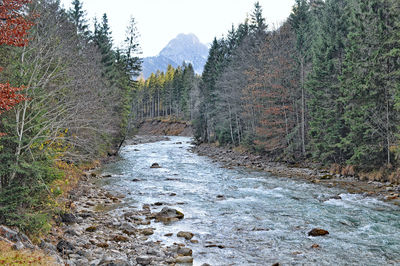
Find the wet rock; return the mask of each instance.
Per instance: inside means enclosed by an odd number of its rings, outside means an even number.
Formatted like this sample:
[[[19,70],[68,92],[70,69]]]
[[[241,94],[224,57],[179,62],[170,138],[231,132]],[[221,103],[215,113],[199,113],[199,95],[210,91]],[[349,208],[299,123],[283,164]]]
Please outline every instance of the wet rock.
[[[193,238],[194,234],[190,232],[187,232],[181,231],[177,233],[177,234],[178,237],[182,237],[186,239],[187,240],[189,240]]]
[[[161,206],[165,204],[162,202],[156,202],[152,205],[157,206]]]
[[[60,215],[61,219],[62,222],[67,224],[71,224],[76,223],[77,219],[75,215],[71,213],[64,213]]]
[[[192,256],[192,250],[189,248],[180,247],[177,252],[179,254],[177,255],[186,256]]]
[[[225,247],[224,245],[210,244],[209,245],[205,245],[206,248],[212,248],[216,247],[222,249],[226,248]]]
[[[341,200],[342,200],[342,197],[339,195],[335,195],[337,196],[332,197],[332,199]]]
[[[318,249],[321,247],[317,244],[314,244],[310,247],[313,249]]]
[[[275,263],[273,264],[271,265],[273,266],[280,266],[280,263]]]
[[[178,145],[183,143],[181,142],[177,142],[174,144],[178,144]]]
[[[189,256],[178,256],[175,261],[177,262],[175,263],[193,263],[193,257]]]
[[[136,178],[131,180],[133,182],[140,182],[141,180]]]
[[[212,266],[210,264],[206,263],[205,263],[200,266]]]
[[[319,236],[323,236],[328,234],[330,233],[326,230],[318,228],[316,228],[312,229],[309,233],[308,231],[308,236],[312,236],[314,237]]]
[[[58,252],[59,251],[61,253],[65,253],[67,251],[71,251],[75,250],[75,249],[74,245],[69,242],[64,240],[60,240],[57,245],[56,247]]]
[[[142,229],[141,232],[142,234],[148,236],[146,235],[150,235],[154,234],[154,230],[151,228],[144,228],[146,229]]]
[[[110,174],[106,174],[101,176],[103,178],[110,178],[113,176]]]
[[[109,246],[109,244],[104,242],[105,243],[100,243],[96,244],[97,247],[104,248],[108,248]]]
[[[84,219],[88,218],[93,217],[93,213],[87,212],[83,212],[78,214],[80,217]]]
[[[152,169],[157,168],[161,168],[161,166],[157,163],[153,163],[150,168],[154,168]]]
[[[192,240],[194,239],[190,240],[190,242],[194,244],[198,244],[200,242],[197,240]]]
[[[169,237],[173,236],[173,233],[168,233],[163,236]]]
[[[97,226],[90,226],[86,228],[85,231],[90,232],[95,232],[97,230]]]
[[[176,196],[178,194],[174,193],[170,193],[169,196]]]
[[[129,231],[131,230],[123,230],[123,233],[129,236],[134,235],[136,235],[136,231],[135,230]]]
[[[115,236],[111,239],[116,242],[128,242],[129,240],[130,239],[124,236],[118,235]]]
[[[167,207],[165,207],[158,213],[156,213],[155,219],[156,217],[156,221],[160,221],[166,223],[167,223],[179,220],[184,218],[184,214],[178,210]]]
[[[223,195],[217,195],[217,199],[225,199],[225,196]]]
[[[136,262],[141,265],[147,265],[151,264],[152,260],[152,258],[148,256],[140,256],[136,258]]]

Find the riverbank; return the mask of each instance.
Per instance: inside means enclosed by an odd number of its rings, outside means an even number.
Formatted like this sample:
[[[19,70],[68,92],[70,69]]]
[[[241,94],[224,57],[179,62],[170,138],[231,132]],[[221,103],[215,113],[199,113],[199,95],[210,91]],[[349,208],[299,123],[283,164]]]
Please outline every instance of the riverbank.
[[[193,147],[192,151],[201,156],[208,156],[216,162],[220,162],[227,168],[240,167],[244,167],[260,171],[264,171],[278,177],[285,177],[306,180],[310,182],[323,185],[329,187],[336,187],[344,189],[353,194],[362,194],[375,197],[385,201],[389,201],[396,205],[400,205],[400,185],[395,185],[388,182],[386,183],[374,181],[367,181],[359,180],[352,176],[346,176],[332,173],[327,169],[318,169],[315,167],[292,167],[281,163],[269,162],[268,158],[251,154],[247,152],[240,152],[224,147],[219,147],[215,145],[202,143]]]
[[[97,183],[100,178],[107,178],[108,176],[93,177],[93,171],[80,181],[76,189],[69,196],[70,212],[61,215],[60,226],[52,230],[49,238],[54,240],[47,243],[51,250],[57,250],[67,265],[168,265],[176,261],[172,253],[161,247],[159,242],[148,241],[148,236],[152,234],[152,229],[139,229],[139,225],[150,225],[149,217],[152,215],[148,206],[143,206],[142,210],[132,210],[118,217],[114,216],[111,211],[123,204],[125,195],[103,189]]]
[[[58,218],[59,225],[52,228],[51,232],[44,240],[40,246],[46,253],[58,258],[59,263],[69,265],[173,265],[177,262],[184,260],[191,261],[191,249],[185,248],[185,244],[175,244],[171,246],[162,246],[161,241],[152,241],[148,238],[155,232],[151,225],[151,220],[155,219],[158,213],[152,212],[153,206],[144,203],[141,209],[132,208],[117,216],[112,211],[124,205],[125,195],[118,192],[104,189],[100,184],[103,180],[112,176],[100,173],[102,168],[98,167],[85,172],[79,181],[64,200],[63,204],[67,205],[69,209]],[[138,136],[127,141],[124,145],[134,145],[169,140],[164,136]],[[104,164],[117,160],[114,156],[111,160],[106,160]]]

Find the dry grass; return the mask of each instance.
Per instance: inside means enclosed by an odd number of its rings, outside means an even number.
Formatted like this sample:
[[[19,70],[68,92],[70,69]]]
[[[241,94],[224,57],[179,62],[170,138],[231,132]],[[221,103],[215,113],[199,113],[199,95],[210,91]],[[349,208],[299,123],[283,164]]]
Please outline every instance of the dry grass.
[[[46,256],[43,252],[37,251],[32,251],[26,250],[18,251],[12,250],[11,245],[3,241],[0,241],[0,265],[58,265],[52,257]]]

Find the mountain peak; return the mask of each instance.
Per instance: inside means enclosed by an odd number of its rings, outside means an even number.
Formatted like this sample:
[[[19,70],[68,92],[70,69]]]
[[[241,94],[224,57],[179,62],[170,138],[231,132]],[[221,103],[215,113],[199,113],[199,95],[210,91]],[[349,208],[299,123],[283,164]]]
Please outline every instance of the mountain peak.
[[[186,34],[179,34],[167,44],[167,46],[162,49],[158,56],[152,57],[144,58],[143,67],[143,74],[145,78],[149,77],[151,73],[155,73],[157,70],[164,71],[167,69],[168,64],[171,64],[174,68],[180,65],[184,62],[192,64],[194,69],[196,73],[201,74],[202,72],[208,56],[208,47],[200,42],[200,41],[196,35],[192,33]]]

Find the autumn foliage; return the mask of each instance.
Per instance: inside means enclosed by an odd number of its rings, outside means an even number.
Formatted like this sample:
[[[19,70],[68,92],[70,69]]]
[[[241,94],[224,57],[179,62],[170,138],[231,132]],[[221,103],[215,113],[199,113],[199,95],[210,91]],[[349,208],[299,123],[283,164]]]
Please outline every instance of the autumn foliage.
[[[27,0],[0,0],[0,45],[7,45],[20,47],[25,46],[28,42],[28,30],[32,27],[33,23],[25,18],[23,14],[23,7],[31,1]],[[8,82],[6,83],[0,84],[0,114],[12,108],[13,106],[26,99],[27,98],[23,95],[17,93],[23,89],[23,87],[12,87]],[[1,66],[0,71],[2,71]]]

